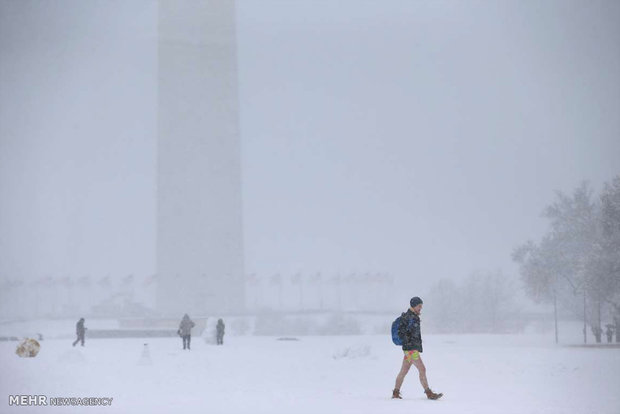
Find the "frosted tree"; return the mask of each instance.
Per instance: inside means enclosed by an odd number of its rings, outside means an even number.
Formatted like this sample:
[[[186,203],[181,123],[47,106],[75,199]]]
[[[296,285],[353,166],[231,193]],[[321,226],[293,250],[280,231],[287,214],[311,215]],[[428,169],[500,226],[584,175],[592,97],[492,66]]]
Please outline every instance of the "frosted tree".
[[[610,303],[619,311],[618,293],[619,285],[618,265],[620,252],[618,237],[619,195],[620,179],[616,178],[611,184],[607,184],[599,202],[592,197],[592,191],[588,183],[583,183],[569,196],[558,191],[555,201],[545,209],[544,216],[549,220],[550,229],[540,243],[528,242],[514,250],[513,259],[520,264],[520,273],[528,294],[536,301],[553,301],[556,318],[556,342],[557,340],[557,311],[558,301],[564,302],[568,308],[574,310],[576,296],[581,297],[584,325],[583,330],[584,342],[587,342],[587,324],[589,323],[597,341],[601,341],[603,307]]]
[[[620,342],[620,176],[616,176],[611,182],[605,184],[601,197],[601,236],[600,234],[598,265],[595,262],[599,287],[603,300],[612,305],[613,313],[613,317],[616,335],[616,342]]]
[[[431,287],[427,300],[428,306],[432,306],[433,311],[426,314],[435,330],[444,333],[454,332],[481,333],[498,333],[512,331],[518,328],[518,310],[513,298],[513,287],[511,281],[500,271],[475,271],[466,279],[458,284],[448,279],[441,279]],[[464,309],[467,313],[467,317],[463,317]]]
[[[459,298],[460,294],[460,290],[456,283],[450,279],[441,279],[432,286],[429,292],[427,303],[433,307],[433,312],[429,314],[433,325],[436,330],[441,333],[449,333],[462,331],[462,327],[459,323],[462,311]]]

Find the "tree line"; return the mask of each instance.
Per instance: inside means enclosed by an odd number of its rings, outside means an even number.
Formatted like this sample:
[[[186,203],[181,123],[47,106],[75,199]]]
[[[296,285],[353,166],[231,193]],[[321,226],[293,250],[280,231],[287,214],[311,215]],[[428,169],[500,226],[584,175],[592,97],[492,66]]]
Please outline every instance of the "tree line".
[[[456,281],[449,279],[441,279],[432,286],[426,296],[427,309],[424,315],[424,322],[433,332],[442,333],[511,333],[521,331],[524,327],[524,320],[520,312],[514,296],[515,288],[513,281],[504,275],[501,270],[480,270],[471,273],[468,277],[461,281]]]
[[[620,175],[605,184],[600,194],[596,197],[591,186],[585,181],[570,194],[557,192],[555,199],[542,213],[549,223],[548,231],[537,241],[530,240],[515,248],[512,255],[513,260],[519,264],[519,272],[528,296],[538,303],[553,304],[554,311],[556,343],[558,339],[558,312],[564,309],[583,320],[583,339],[587,342],[587,326],[599,344],[605,327],[607,331],[615,331],[616,341],[620,343]]]

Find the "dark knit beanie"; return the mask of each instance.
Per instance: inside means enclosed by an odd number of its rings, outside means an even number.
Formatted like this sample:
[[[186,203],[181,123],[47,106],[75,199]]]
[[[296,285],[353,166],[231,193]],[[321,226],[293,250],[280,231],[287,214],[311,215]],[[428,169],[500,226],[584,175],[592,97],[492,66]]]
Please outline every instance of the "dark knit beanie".
[[[423,303],[423,302],[421,298],[416,296],[416,297],[411,298],[410,302],[410,306],[412,307],[416,307],[418,305]]]

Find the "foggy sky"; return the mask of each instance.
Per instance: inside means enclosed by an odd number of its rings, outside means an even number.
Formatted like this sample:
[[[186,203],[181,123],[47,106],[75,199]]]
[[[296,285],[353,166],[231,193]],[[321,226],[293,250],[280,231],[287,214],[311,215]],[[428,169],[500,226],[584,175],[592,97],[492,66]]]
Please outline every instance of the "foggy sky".
[[[237,22],[246,271],[261,274],[307,272],[344,273],[384,270],[421,288],[440,277],[463,277],[475,269],[500,267],[514,273],[509,254],[514,246],[544,233],[541,211],[553,199],[555,190],[570,191],[585,179],[598,188],[620,171],[620,3],[614,1],[440,1],[237,1]],[[152,1],[0,1],[0,276],[30,278],[51,275],[151,274],[155,271],[155,204],[157,72],[157,3]]]
[[[620,6],[617,2],[373,2],[277,2],[270,8],[256,2],[243,2],[239,8],[241,106],[243,139],[248,266],[282,262],[288,271],[322,265],[346,271],[380,268],[422,284],[431,279],[464,275],[477,268],[497,268],[514,271],[509,255],[514,246],[543,233],[542,209],[553,199],[555,190],[572,191],[584,178],[598,187],[620,171]]]

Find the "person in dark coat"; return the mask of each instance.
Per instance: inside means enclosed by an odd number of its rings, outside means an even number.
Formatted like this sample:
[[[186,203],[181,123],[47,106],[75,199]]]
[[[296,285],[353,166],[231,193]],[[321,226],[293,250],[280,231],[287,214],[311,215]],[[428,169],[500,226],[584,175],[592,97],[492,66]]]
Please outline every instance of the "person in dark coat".
[[[225,325],[222,319],[219,319],[217,323],[216,330],[216,335],[217,345],[223,345],[223,338],[225,331]]]
[[[423,305],[423,301],[418,297],[413,297],[410,301],[410,306],[408,310],[401,315],[401,320],[398,331],[398,334],[402,342],[402,348],[404,355],[401,369],[396,379],[395,388],[394,387],[392,398],[401,399],[400,388],[412,364],[416,367],[419,373],[419,379],[421,384],[428,399],[435,400],[441,398],[442,393],[435,393],[429,388],[426,373],[426,369],[420,355],[423,351],[420,324],[420,315]]]
[[[613,335],[613,325],[609,324],[607,324],[606,327],[606,333],[607,341],[608,343],[612,343]]]
[[[85,340],[85,332],[87,328],[84,325],[85,321],[84,318],[80,318],[80,319],[76,324],[76,331],[77,339],[71,344],[75,347],[78,342],[81,342],[81,346],[84,346]]]
[[[188,314],[185,314],[182,319],[179,326],[178,333],[182,338],[183,342],[183,349],[190,350],[191,334],[191,330],[196,324],[189,318]]]

